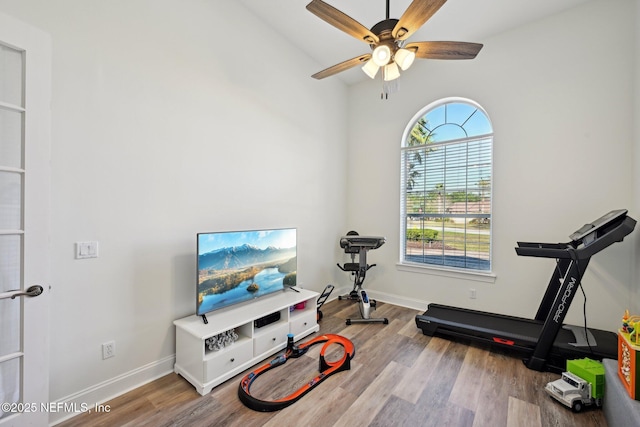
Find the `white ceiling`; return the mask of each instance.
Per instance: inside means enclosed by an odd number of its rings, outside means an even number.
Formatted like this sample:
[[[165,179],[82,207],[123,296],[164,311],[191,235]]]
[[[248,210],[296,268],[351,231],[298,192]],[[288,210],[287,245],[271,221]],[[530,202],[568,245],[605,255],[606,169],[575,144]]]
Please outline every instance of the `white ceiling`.
[[[442,40],[484,43],[484,38],[547,16],[552,15],[591,0],[448,0],[436,14],[415,33],[410,37],[408,41],[427,41]],[[306,10],[306,6],[311,0],[240,0],[246,7],[305,52],[319,64],[317,69],[311,70],[310,75],[316,72],[370,51],[369,46],[335,28]],[[386,0],[323,0],[369,28],[386,18]],[[358,66],[349,70],[328,78],[339,78],[348,84],[356,83],[367,78]],[[412,0],[390,0],[390,18],[399,19]]]

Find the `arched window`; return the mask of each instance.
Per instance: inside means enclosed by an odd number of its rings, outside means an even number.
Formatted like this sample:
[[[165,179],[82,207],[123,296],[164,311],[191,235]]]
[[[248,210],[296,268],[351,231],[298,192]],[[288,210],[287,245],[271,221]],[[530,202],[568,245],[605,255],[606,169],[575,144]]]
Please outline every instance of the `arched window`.
[[[491,271],[491,218],[493,129],[485,111],[473,101],[457,98],[448,98],[431,104],[420,111],[409,123],[403,135],[401,154],[401,264],[425,265],[487,272]]]

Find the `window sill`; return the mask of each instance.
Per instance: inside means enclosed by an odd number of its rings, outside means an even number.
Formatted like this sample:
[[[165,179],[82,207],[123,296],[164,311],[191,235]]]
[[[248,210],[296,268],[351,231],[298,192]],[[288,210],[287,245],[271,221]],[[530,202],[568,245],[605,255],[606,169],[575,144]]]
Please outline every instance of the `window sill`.
[[[421,265],[420,264],[402,263],[397,263],[396,266],[398,270],[416,273],[433,275],[453,278],[476,281],[488,283],[495,283],[496,275],[491,272],[486,272],[475,270],[468,270],[468,271],[456,269],[457,270],[442,267]]]

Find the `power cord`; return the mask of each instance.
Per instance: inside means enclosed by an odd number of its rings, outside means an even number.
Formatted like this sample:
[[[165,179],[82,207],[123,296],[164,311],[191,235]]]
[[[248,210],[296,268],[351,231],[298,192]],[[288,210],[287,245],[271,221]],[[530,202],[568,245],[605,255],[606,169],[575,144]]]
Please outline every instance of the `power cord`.
[[[582,292],[584,300],[583,303],[583,310],[584,330],[585,338],[588,346],[592,355],[593,355],[593,349],[589,341],[589,337],[587,325],[586,306],[587,301],[587,297],[581,282],[580,283],[580,288]]]
[[[587,297],[582,284],[582,279],[581,277],[579,285],[581,291],[583,295],[583,323],[585,339],[589,348],[591,354],[593,355],[593,349],[589,341],[589,337],[587,325],[587,318],[586,311]],[[578,272],[581,272],[579,262],[577,257],[573,260],[575,261]]]
[[[593,349],[589,341],[589,337],[587,325],[587,319],[586,310],[587,298],[586,294],[582,285],[582,280],[580,280],[579,286],[581,291],[583,295],[583,326],[585,338],[591,354],[593,355],[594,353]],[[560,280],[562,284],[564,281],[564,276],[566,273],[563,274],[562,270],[560,269],[559,264],[560,260],[556,257],[556,268],[559,274]],[[576,263],[576,266],[579,272],[580,271],[578,259],[576,257],[573,261]]]

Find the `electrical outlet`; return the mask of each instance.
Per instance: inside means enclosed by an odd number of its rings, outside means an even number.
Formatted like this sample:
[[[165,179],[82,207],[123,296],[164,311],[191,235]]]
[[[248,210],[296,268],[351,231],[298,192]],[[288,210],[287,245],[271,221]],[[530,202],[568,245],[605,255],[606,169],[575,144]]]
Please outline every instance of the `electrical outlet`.
[[[476,299],[476,289],[472,288],[470,288],[469,291],[469,298],[472,299]]]
[[[102,350],[103,360],[106,359],[110,358],[115,356],[115,341],[108,341],[110,342],[103,343],[102,346]]]

